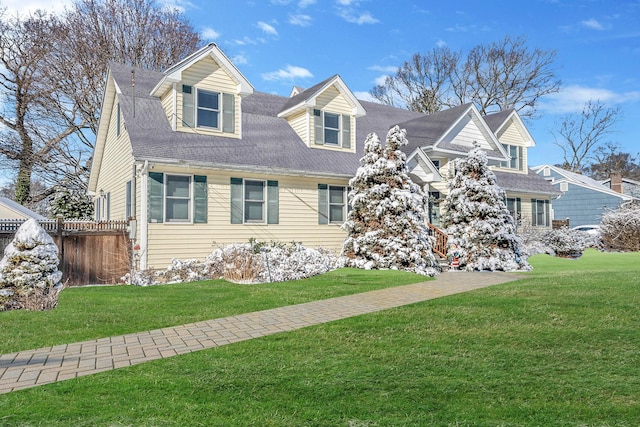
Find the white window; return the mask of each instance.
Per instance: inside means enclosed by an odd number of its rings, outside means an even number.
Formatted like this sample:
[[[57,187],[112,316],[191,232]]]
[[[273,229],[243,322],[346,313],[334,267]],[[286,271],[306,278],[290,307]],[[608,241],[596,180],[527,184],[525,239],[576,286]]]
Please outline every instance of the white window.
[[[547,200],[533,199],[531,200],[532,210],[532,226],[550,226],[550,216],[549,201]]]
[[[215,129],[219,129],[220,99],[220,93],[199,89],[197,92],[197,127],[206,127]]]
[[[514,219],[519,226],[521,219],[521,198],[507,198],[506,201],[507,208]]]
[[[338,186],[329,186],[329,210],[329,222],[342,224],[346,219],[346,187]]]
[[[313,109],[314,119],[314,140],[315,144],[346,148],[351,148],[351,116],[347,115],[333,113],[322,110]]]
[[[244,180],[244,223],[265,223],[266,181],[247,180]]]
[[[165,174],[165,222],[191,222],[191,176],[181,175],[173,175]]]
[[[519,146],[512,145],[506,144],[502,144],[505,150],[508,154],[510,158],[509,162],[501,162],[501,167],[506,168],[519,170],[523,170],[523,147]]]

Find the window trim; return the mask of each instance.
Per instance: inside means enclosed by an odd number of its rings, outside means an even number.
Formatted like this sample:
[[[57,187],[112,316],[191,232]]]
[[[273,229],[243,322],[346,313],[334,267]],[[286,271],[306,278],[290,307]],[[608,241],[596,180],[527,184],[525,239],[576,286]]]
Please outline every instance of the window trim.
[[[522,199],[519,197],[505,197],[505,204],[515,222],[517,226],[521,225],[522,217]],[[512,201],[514,209],[512,212],[509,208],[509,201]]]
[[[531,222],[532,226],[537,227],[548,227],[551,225],[550,210],[550,205],[549,200],[541,199],[531,199],[532,214],[531,216],[532,220]],[[541,213],[543,215],[543,224],[539,223],[538,217]],[[543,211],[540,213],[538,210],[539,203],[542,203]]]
[[[163,222],[167,224],[193,224],[194,195],[193,192],[194,188],[193,184],[194,180],[193,175],[186,174],[164,173],[163,186],[164,184],[163,201]],[[188,220],[177,220],[168,218],[167,205],[167,199],[188,200],[188,205],[187,209],[188,215]],[[168,195],[168,185],[169,177],[176,177],[176,176],[189,178],[189,197],[177,197]]]
[[[509,160],[500,162],[500,168],[522,171],[524,170],[524,149],[522,146],[511,144],[502,143],[503,147],[509,156]],[[515,152],[515,158],[512,154],[512,148]],[[512,165],[515,161],[515,167]]]
[[[223,112],[221,107],[222,101],[222,92],[198,88],[196,86],[196,97],[194,105],[195,111],[195,120],[196,128],[207,129],[220,130],[222,129],[221,122]],[[213,126],[203,125],[200,124],[200,110],[211,112],[215,112],[217,116],[217,126]],[[218,108],[217,109],[205,107],[201,107],[199,104],[200,96],[201,93],[205,94],[216,95]]]
[[[258,179],[243,179],[243,224],[267,224],[266,206],[267,208],[267,181]],[[262,183],[262,200],[257,200],[247,199],[247,193],[246,188],[248,182],[258,182]],[[261,212],[262,220],[252,220],[247,218],[247,203],[256,203],[260,202],[262,207]]]
[[[353,119],[351,115],[338,113],[315,108],[312,111],[314,129],[313,142],[315,145],[352,150],[352,134],[351,129]],[[337,127],[327,127],[326,120],[327,115],[335,116],[337,120]],[[327,130],[337,133],[337,142],[327,142],[326,133],[327,135]]]
[[[342,225],[345,221],[346,223],[349,210],[348,194],[349,190],[349,186],[334,185],[319,183],[318,186],[318,225]],[[331,203],[330,197],[331,189],[342,188],[343,202],[339,204],[335,203]],[[331,207],[336,205],[342,205],[342,214],[343,218],[342,221],[331,221]]]

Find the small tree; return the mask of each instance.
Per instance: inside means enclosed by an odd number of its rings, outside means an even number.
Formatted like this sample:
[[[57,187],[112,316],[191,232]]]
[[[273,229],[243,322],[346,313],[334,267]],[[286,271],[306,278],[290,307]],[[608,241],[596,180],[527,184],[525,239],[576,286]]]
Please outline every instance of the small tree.
[[[94,206],[90,196],[84,194],[76,189],[57,187],[52,200],[47,210],[48,216],[53,217],[60,215],[66,219],[89,220],[93,218],[94,212]]]
[[[424,208],[425,198],[421,188],[412,181],[407,172],[406,155],[399,149],[407,143],[404,131],[395,126],[388,132],[386,145],[383,149],[376,133],[369,134],[365,142],[365,153],[360,161],[361,165],[349,184],[352,189],[349,193],[349,201],[352,208],[343,227],[348,234],[341,251],[347,259],[347,266],[369,269],[394,269],[410,271],[431,276],[437,273],[435,257],[432,252],[433,242],[428,233]]]
[[[521,240],[515,233],[516,227],[515,222],[505,204],[505,192],[497,185],[495,175],[488,167],[486,153],[476,146],[465,159],[457,159],[456,164],[457,175],[449,184],[449,193],[441,204],[443,212],[441,220],[449,235],[448,248],[449,255],[458,257],[460,267],[469,271],[480,270],[501,270],[505,271],[526,270],[531,268],[520,253]]]
[[[4,256],[0,263],[0,311],[18,309],[41,310],[54,308],[57,304],[59,292],[62,288],[62,274],[58,269],[59,260],[57,247],[50,236],[39,225],[35,219],[28,219],[18,230],[13,240],[5,249]]]

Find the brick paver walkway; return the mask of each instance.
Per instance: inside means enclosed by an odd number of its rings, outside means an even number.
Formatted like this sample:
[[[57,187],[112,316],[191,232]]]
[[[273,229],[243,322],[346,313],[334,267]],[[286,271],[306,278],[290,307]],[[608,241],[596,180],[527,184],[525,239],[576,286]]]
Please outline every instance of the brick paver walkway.
[[[0,394],[128,366],[278,333],[290,331],[314,325],[423,301],[519,279],[518,274],[502,273],[484,273],[450,272],[440,274],[436,280],[295,305],[144,332],[0,355]]]

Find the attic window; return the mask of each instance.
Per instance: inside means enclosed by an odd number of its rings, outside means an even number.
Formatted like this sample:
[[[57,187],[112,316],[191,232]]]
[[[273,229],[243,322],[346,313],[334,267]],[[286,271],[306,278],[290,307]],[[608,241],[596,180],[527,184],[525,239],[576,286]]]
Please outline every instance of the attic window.
[[[351,146],[351,116],[347,115],[326,112],[322,110],[313,109],[314,119],[314,124],[315,132],[314,141],[316,145],[322,145],[335,146],[349,149]]]
[[[182,85],[183,118],[182,118],[183,126],[191,128],[202,128],[220,130],[226,133],[235,133],[235,98],[233,94],[205,90],[186,85]]]

